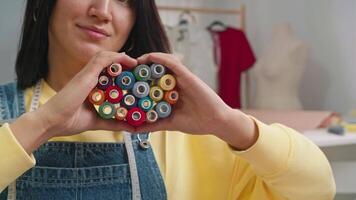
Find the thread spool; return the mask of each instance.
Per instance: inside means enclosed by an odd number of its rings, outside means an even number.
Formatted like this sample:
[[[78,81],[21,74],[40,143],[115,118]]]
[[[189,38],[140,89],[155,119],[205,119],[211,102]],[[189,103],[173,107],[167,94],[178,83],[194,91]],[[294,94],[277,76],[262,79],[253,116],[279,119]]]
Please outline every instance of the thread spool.
[[[138,98],[143,98],[149,95],[150,89],[150,87],[148,83],[146,82],[138,81],[140,82],[136,82],[133,87],[132,91],[133,95],[137,97]]]
[[[170,104],[164,101],[159,102],[156,106],[156,109],[155,110],[157,113],[160,119],[161,118],[167,118],[171,113],[171,108]]]
[[[128,111],[127,118],[127,122],[131,125],[136,127],[141,125],[145,122],[146,116],[145,112],[143,111],[139,108],[135,107]]]
[[[110,86],[110,88],[109,86],[105,92],[106,100],[107,98],[108,102],[115,104],[120,103],[121,99],[122,101],[123,96],[123,92],[119,87],[115,86]]]
[[[150,79],[151,77],[151,72],[150,67],[144,64],[140,64],[142,65],[138,65],[134,70],[134,73],[136,80],[141,81],[146,81]]]
[[[119,109],[118,107],[115,114],[115,118],[120,121],[121,121],[125,120],[127,115],[128,111],[127,109],[123,107],[119,107]]]
[[[130,109],[137,106],[137,101],[134,95],[130,94],[126,94],[123,98],[121,102],[121,104],[122,106],[128,108],[126,109]]]
[[[155,86],[151,88],[150,91],[149,95],[152,100],[157,102],[163,99],[164,95],[164,93],[162,89],[159,87]]]
[[[102,73],[99,77],[98,81],[97,88],[102,90],[104,91],[110,86],[113,84],[113,81],[111,77],[107,74]]]
[[[177,103],[177,102],[179,98],[179,94],[176,90],[173,90],[165,92],[164,99],[167,102],[172,105]]]
[[[152,64],[150,68],[151,70],[151,76],[153,79],[157,79],[162,77],[165,74],[166,70],[164,66],[160,64],[154,64],[156,63]]]
[[[149,123],[153,123],[157,121],[159,117],[158,116],[157,112],[155,110],[151,110],[147,112],[146,115],[146,121]]]
[[[117,63],[114,63],[110,65],[107,69],[108,74],[113,77],[115,77],[119,76],[122,72],[122,68],[121,64]]]
[[[163,76],[158,80],[158,86],[159,86],[164,90],[166,91],[173,90],[176,85],[176,80],[173,75],[169,74],[167,74]]]
[[[146,97],[141,99],[140,99],[138,103],[138,107],[142,109],[142,110],[146,112],[152,109],[153,105],[153,101],[148,97]]]
[[[104,119],[109,119],[113,118],[115,114],[115,110],[116,110],[114,106],[114,105],[109,102],[105,102],[99,106],[99,115]]]
[[[92,90],[88,96],[88,99],[92,104],[97,105],[101,105],[105,100],[105,95],[104,91],[101,90],[96,88],[97,89]]]
[[[115,80],[115,84],[120,87],[120,88],[124,90],[128,90],[132,89],[136,81],[134,76],[133,73],[127,71],[123,71]]]

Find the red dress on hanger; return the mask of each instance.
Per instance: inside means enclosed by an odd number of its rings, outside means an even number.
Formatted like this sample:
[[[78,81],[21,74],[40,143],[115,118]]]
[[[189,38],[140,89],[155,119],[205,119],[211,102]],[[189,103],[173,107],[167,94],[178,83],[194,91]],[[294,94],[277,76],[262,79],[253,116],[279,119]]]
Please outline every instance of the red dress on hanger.
[[[214,41],[215,58],[216,62],[219,67],[218,74],[218,92],[220,96],[227,104],[233,108],[240,108],[241,106],[240,88],[241,80],[241,73],[250,68],[256,62],[255,57],[251,47],[243,31],[234,28],[228,27],[223,31],[211,31]]]

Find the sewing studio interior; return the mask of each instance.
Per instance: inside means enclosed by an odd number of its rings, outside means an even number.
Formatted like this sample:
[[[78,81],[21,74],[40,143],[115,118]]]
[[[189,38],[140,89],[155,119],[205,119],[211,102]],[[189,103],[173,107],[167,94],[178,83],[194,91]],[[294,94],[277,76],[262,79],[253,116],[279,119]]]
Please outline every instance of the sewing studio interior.
[[[0,2],[0,200],[128,199],[165,200],[356,200],[356,0],[350,0],[179,0],[6,0]]]

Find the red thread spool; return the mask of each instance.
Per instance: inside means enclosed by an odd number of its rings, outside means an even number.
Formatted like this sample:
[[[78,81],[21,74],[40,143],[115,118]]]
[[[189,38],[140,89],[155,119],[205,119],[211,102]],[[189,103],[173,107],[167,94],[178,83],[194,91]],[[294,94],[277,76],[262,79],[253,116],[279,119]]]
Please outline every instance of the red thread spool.
[[[123,91],[117,86],[109,86],[105,92],[106,99],[111,103],[115,104],[120,103],[121,99],[122,101],[123,95]]]
[[[128,123],[131,125],[136,127],[141,125],[145,122],[146,116],[145,112],[139,108],[138,107],[132,108],[134,109],[129,110],[126,118]]]

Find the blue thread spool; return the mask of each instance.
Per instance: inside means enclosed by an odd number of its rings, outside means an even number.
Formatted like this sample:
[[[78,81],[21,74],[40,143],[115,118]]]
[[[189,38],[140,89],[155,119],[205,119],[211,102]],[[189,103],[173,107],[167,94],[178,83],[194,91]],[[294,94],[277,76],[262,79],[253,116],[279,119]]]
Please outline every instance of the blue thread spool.
[[[166,118],[171,114],[172,110],[171,105],[168,103],[164,101],[162,101],[157,104],[155,109],[160,119],[161,118]]]
[[[136,78],[136,80],[141,81],[146,81],[150,79],[151,77],[151,72],[150,67],[144,64],[140,64],[142,65],[138,65],[134,70],[134,72],[133,72]]]
[[[128,71],[123,71],[115,80],[115,84],[120,87],[120,88],[124,90],[128,90],[132,89],[136,81],[134,76],[133,73],[132,73]]]
[[[132,94],[138,98],[143,98],[149,95],[150,89],[150,87],[148,83],[146,82],[139,81],[135,83],[132,90]]]
[[[149,123],[153,123],[157,121],[159,117],[158,116],[157,112],[155,110],[151,110],[147,112],[146,115],[146,121]]]
[[[164,66],[160,64],[154,64],[156,63],[152,64],[150,68],[151,70],[151,76],[153,79],[157,79],[162,77],[166,72],[166,70]]]
[[[147,97],[140,99],[138,103],[138,105],[142,110],[146,112],[152,109],[153,105],[153,100],[148,97]]]
[[[137,106],[137,100],[135,96],[131,94],[126,94],[123,98],[120,104],[123,107],[127,108],[129,110]]]

